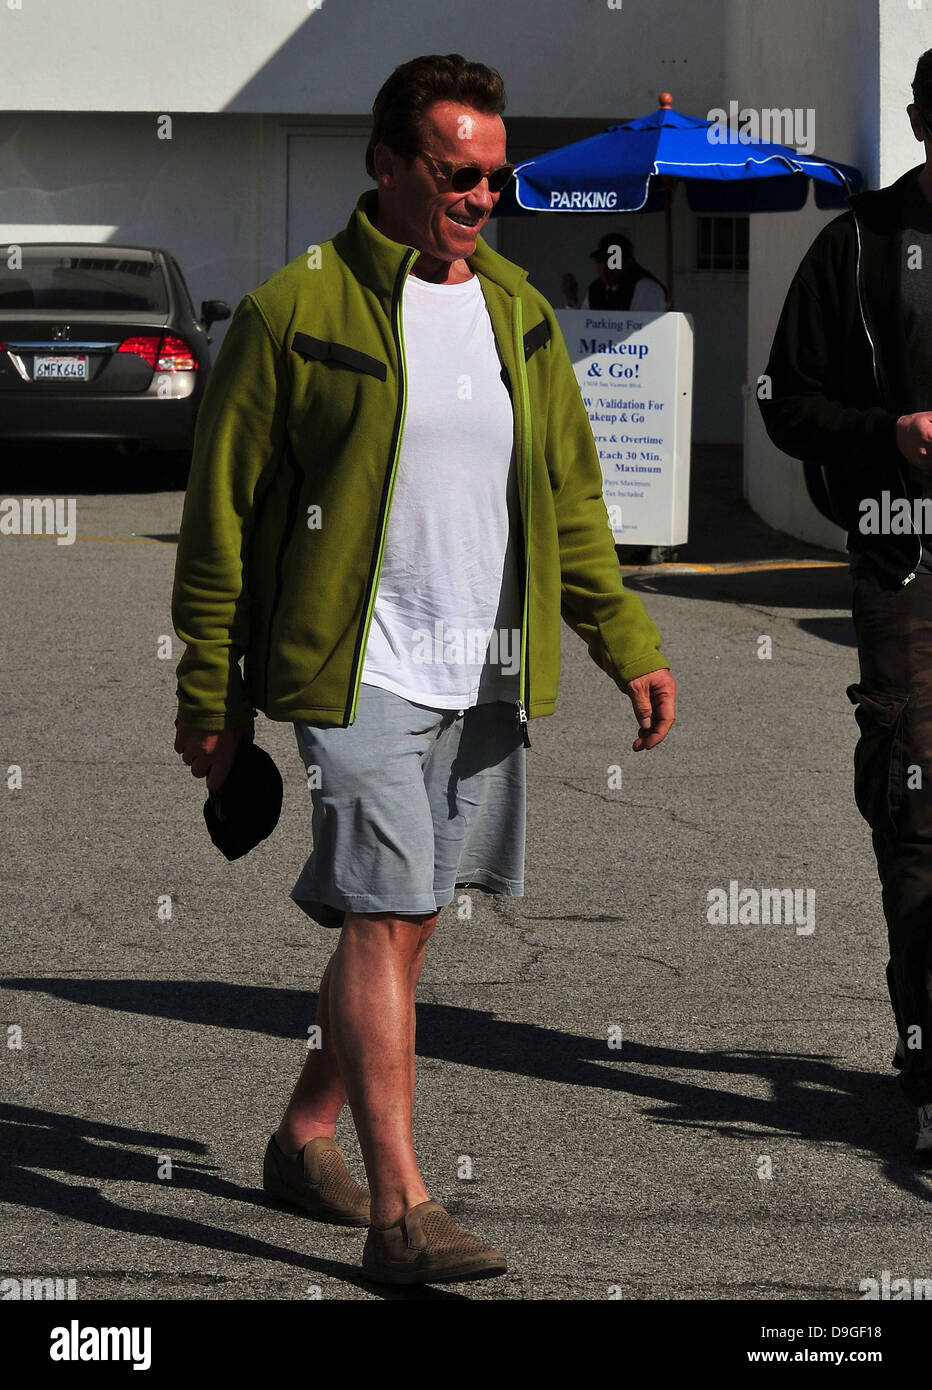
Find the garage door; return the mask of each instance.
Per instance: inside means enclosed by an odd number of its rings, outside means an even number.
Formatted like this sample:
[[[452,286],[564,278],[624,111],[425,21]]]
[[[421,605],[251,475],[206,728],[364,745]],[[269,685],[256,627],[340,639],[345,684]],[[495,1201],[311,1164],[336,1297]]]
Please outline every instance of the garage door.
[[[358,133],[337,134],[292,132],[288,137],[287,256],[289,260],[299,255],[309,246],[329,239],[345,226],[361,193],[376,186],[366,173],[364,159],[369,136]]]

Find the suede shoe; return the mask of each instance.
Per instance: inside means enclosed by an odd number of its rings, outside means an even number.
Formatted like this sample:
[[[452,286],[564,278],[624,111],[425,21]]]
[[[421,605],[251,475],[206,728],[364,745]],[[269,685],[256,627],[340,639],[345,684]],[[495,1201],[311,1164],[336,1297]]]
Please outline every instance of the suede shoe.
[[[283,1154],[273,1133],[266,1149],[263,1167],[263,1188],[270,1197],[301,1208],[314,1219],[333,1224],[361,1227],[368,1226],[371,1218],[369,1192],[356,1181],[349,1172],[340,1149],[332,1139],[320,1136],[308,1142],[297,1157],[290,1158]]]
[[[384,1230],[370,1226],[362,1257],[363,1272],[374,1281],[392,1284],[415,1284],[444,1283],[499,1276],[507,1273],[507,1260],[501,1252],[458,1227],[444,1207],[430,1200],[412,1207],[399,1222]]]

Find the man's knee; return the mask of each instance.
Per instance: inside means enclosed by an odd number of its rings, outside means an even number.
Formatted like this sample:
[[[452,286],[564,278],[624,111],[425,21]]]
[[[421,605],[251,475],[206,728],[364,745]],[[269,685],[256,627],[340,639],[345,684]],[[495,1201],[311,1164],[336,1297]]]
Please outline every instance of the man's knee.
[[[419,950],[423,949],[436,928],[439,918],[439,911],[424,919],[421,925],[420,933]]]
[[[353,943],[368,947],[378,944],[379,948],[401,956],[412,963],[423,950],[436,925],[439,913],[429,914],[392,914],[370,913],[360,914],[346,913],[340,939],[348,936]]]

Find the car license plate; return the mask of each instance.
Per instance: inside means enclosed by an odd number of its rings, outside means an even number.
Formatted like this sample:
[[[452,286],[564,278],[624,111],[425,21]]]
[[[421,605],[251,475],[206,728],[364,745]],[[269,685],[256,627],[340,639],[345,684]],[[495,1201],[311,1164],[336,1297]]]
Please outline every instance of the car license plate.
[[[61,380],[75,379],[80,380],[88,380],[88,356],[36,356],[34,363],[34,380],[50,379]]]

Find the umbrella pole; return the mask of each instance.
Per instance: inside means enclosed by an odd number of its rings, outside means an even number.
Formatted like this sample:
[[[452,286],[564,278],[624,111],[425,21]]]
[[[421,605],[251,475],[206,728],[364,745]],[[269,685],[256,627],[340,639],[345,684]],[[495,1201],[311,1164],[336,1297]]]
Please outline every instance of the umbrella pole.
[[[672,179],[665,182],[664,195],[665,244],[666,264],[667,294],[667,310],[672,311],[674,307],[673,235],[672,222]]]

